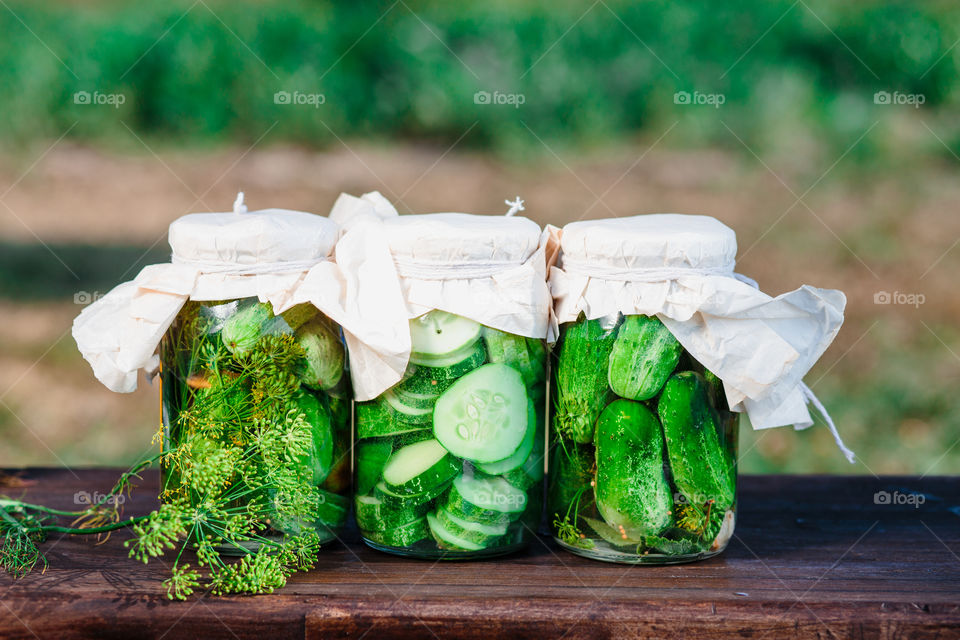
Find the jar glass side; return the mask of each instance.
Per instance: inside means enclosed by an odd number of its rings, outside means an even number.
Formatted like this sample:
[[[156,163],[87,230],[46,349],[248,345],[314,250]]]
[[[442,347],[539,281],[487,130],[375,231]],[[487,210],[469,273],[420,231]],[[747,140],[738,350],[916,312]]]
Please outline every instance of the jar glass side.
[[[688,562],[721,553],[732,536],[736,511],[738,414],[729,410],[720,380],[689,355],[656,317],[633,315],[611,321],[582,319],[561,325],[559,339],[551,355],[550,450],[546,516],[556,541],[571,552],[596,559],[620,563],[661,564]]]
[[[403,379],[374,400],[356,403],[355,482],[355,514],[363,540],[376,549],[410,557],[457,559],[480,558],[508,554],[525,546],[538,529],[542,510],[545,442],[546,342],[507,333],[443,311],[434,311],[411,321],[412,355]]]
[[[349,508],[351,392],[340,328],[310,305],[299,305],[275,317],[270,305],[250,299],[186,303],[161,342],[161,403],[163,431],[161,502],[179,501],[213,510],[208,530],[194,532],[196,538],[211,535],[220,552],[252,550],[283,537],[310,533],[322,543],[335,538],[346,521]]]

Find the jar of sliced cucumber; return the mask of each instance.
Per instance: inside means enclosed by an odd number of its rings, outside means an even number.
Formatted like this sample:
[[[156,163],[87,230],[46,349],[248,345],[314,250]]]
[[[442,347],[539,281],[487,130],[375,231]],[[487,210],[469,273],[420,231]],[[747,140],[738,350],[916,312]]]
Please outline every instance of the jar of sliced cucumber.
[[[462,559],[502,555],[523,547],[535,534],[541,518],[545,456],[546,333],[549,304],[539,226],[526,219],[460,214],[431,214],[395,217],[384,222],[409,310],[404,321],[410,337],[410,358],[400,380],[368,400],[355,402],[355,515],[364,542],[380,550],[413,557]],[[461,314],[440,310],[444,307],[461,310]],[[355,381],[364,373],[354,370]]]
[[[516,550],[535,530],[539,521],[543,472],[544,430],[543,412],[547,356],[543,340],[514,335],[485,326],[463,317],[435,310],[409,322],[413,349],[404,379],[375,400],[356,404],[356,518],[364,539],[374,547],[420,556],[497,555]]]
[[[547,512],[558,543],[576,553],[604,560],[645,563],[667,563],[693,560],[721,552],[732,530],[735,508],[738,415],[729,411],[719,379],[694,360],[656,317],[630,314],[606,325],[601,319],[582,319],[562,325],[554,354],[552,384],[552,440]]]

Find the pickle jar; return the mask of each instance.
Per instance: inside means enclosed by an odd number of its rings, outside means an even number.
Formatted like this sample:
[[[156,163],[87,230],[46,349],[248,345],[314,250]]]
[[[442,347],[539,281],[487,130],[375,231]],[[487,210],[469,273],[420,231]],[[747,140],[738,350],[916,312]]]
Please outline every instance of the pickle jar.
[[[546,330],[549,305],[538,226],[528,219],[460,214],[427,214],[386,218],[381,224],[401,282],[406,310],[402,319],[410,340],[409,362],[399,381],[355,403],[355,516],[364,542],[376,549],[410,557],[456,559],[481,558],[506,554],[524,547],[536,533],[541,518],[545,459]],[[357,368],[355,380],[364,374]]]
[[[558,269],[550,278],[555,290],[579,293],[559,297],[556,304],[559,333],[551,355],[550,449],[546,516],[557,544],[576,554],[605,561],[644,564],[669,564],[698,560],[722,552],[732,534],[736,515],[738,413],[730,412],[721,379],[684,348],[658,314],[677,311],[669,305],[689,303],[691,289],[702,291],[711,278],[732,279],[736,244],[732,231],[710,217],[665,215],[573,223],[563,229]]]
[[[298,283],[312,265],[326,261],[337,238],[338,228],[328,219],[304,212],[269,210],[218,214],[190,214],[173,222],[170,229],[173,265],[155,265],[152,279],[180,280],[185,299],[159,342],[163,438],[161,501],[212,509],[209,526],[194,535],[211,540],[219,553],[242,554],[294,535],[321,544],[335,538],[345,523],[349,509],[351,392],[341,328],[311,304],[288,305]],[[234,531],[231,516],[243,513],[244,527]]]

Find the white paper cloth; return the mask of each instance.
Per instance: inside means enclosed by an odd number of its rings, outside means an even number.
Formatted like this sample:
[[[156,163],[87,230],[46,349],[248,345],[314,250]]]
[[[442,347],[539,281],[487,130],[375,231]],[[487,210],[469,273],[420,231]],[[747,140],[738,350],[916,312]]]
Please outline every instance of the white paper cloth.
[[[805,286],[774,298],[758,290],[753,282],[735,273],[736,238],[733,231],[712,217],[670,214],[660,214],[571,223],[562,229],[547,228],[554,251],[559,248],[559,264],[550,270],[549,285],[554,301],[554,326],[576,320],[580,314],[613,324],[619,314],[657,315],[689,353],[722,380],[730,408],[747,413],[755,430],[791,424],[800,429],[813,425],[806,403],[816,401],[801,380],[830,344],[842,325],[846,297],[842,292]],[[829,417],[824,413],[841,449],[851,462],[853,454],[843,446]]]
[[[372,399],[401,380],[410,356],[409,320],[437,309],[467,317],[490,327],[528,337],[543,338],[547,335],[551,302],[546,282],[545,238],[537,224],[525,218],[447,213],[399,216],[393,206],[377,192],[358,197],[341,194],[329,216],[346,231],[336,246],[336,261],[342,271],[351,275],[344,306],[352,317],[341,322],[347,337],[355,396],[359,400]],[[312,271],[298,290],[297,301],[316,301],[319,294],[313,290]]]
[[[82,355],[91,365],[97,378],[110,389],[117,392],[131,392],[136,389],[138,370],[154,373],[158,365],[157,346],[187,299],[202,301],[256,297],[262,302],[270,302],[278,314],[293,305],[292,296],[309,269],[313,266],[336,269],[327,260],[338,238],[339,228],[327,218],[304,212],[271,209],[247,213],[240,194],[233,213],[192,214],[179,218],[170,225],[169,239],[172,250],[172,263],[146,266],[131,282],[123,283],[83,310],[73,323],[73,334]],[[329,297],[338,298],[341,279],[332,278],[325,284],[326,290],[337,290]]]

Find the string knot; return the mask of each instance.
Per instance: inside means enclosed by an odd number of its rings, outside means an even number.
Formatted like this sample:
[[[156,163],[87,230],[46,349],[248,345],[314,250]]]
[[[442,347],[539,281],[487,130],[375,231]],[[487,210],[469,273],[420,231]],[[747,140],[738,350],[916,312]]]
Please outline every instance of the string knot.
[[[503,201],[511,207],[505,215],[507,217],[514,216],[517,212],[525,210],[524,204],[524,200],[517,196],[514,201],[508,200]]]

